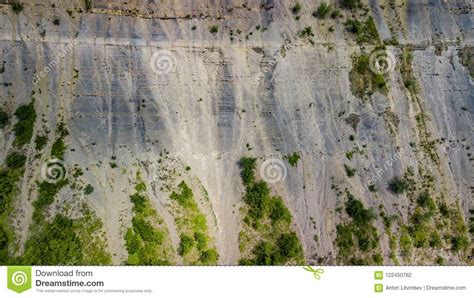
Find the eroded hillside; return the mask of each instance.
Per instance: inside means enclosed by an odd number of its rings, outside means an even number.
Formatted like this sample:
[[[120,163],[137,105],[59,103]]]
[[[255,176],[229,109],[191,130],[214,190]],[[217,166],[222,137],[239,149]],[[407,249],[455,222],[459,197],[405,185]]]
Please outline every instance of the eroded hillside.
[[[219,1],[152,0],[20,1],[0,0],[0,161],[0,263],[45,264],[303,264],[473,264],[474,203],[473,140],[474,80],[473,1],[384,0],[298,1],[279,0]]]

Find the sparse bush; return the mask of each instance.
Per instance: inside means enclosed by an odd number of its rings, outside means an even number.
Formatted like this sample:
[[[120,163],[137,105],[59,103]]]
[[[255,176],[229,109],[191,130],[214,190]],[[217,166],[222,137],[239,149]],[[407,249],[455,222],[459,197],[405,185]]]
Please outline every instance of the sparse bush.
[[[219,31],[219,27],[216,25],[214,25],[210,27],[210,33],[213,34],[217,34]]]
[[[409,184],[407,180],[401,177],[394,177],[389,183],[389,189],[392,193],[397,194],[401,194],[405,192],[409,188]]]
[[[290,155],[288,155],[283,158],[286,159],[287,159],[289,164],[293,167],[295,167],[296,166],[299,159],[300,159],[300,155],[296,152],[294,152]]]
[[[348,177],[352,177],[355,176],[356,172],[356,169],[352,168],[348,165],[344,164],[344,168],[346,172],[346,174]]]
[[[360,6],[360,0],[341,0],[341,3],[344,8],[352,9],[357,8]]]
[[[243,182],[244,185],[247,186],[252,185],[255,179],[254,175],[254,171],[256,167],[256,159],[251,157],[244,157],[240,159],[239,164],[239,165],[241,169],[241,175]]]
[[[11,5],[12,10],[17,14],[21,12],[22,10],[23,12],[24,7],[22,3],[18,2],[13,2]]]
[[[201,253],[200,260],[203,264],[216,264],[217,261],[219,256],[217,252],[213,249],[209,249],[211,250],[207,250]]]
[[[30,104],[24,105],[19,106],[14,113],[17,119],[17,123],[14,124],[13,129],[15,133],[15,144],[20,147],[30,142],[33,135],[33,130],[37,115],[36,114],[34,106],[34,99]]]
[[[329,14],[331,10],[331,6],[326,3],[321,3],[319,7],[313,12],[313,16],[317,18],[323,19]]]
[[[14,169],[21,168],[23,167],[27,159],[26,156],[18,152],[13,152],[9,154],[8,154],[6,158],[6,165],[10,168]]]
[[[59,17],[54,17],[53,21],[52,22],[54,25],[59,26],[60,25],[60,21]]]
[[[46,136],[37,136],[35,139],[35,148],[37,151],[41,151],[46,145],[48,141],[48,137]]]
[[[8,124],[9,118],[8,114],[1,108],[0,109],[0,129],[2,129]]]
[[[312,28],[310,27],[305,27],[301,32],[300,30],[299,36],[303,38],[306,37],[313,37],[314,35],[313,31],[312,33]]]
[[[84,193],[85,195],[89,195],[94,191],[94,187],[90,184],[88,184],[84,189]]]
[[[297,15],[301,12],[302,8],[302,4],[300,2],[296,2],[294,6],[293,6],[291,10],[293,14]]]

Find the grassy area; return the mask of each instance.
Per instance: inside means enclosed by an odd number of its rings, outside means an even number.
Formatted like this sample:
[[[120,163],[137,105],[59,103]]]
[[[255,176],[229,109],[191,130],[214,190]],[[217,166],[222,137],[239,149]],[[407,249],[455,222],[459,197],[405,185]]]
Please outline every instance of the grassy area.
[[[251,157],[243,157],[239,163],[243,183],[246,189],[244,200],[247,205],[240,210],[244,213],[244,227],[239,236],[239,248],[242,254],[239,263],[243,265],[268,265],[301,264],[304,262],[304,256],[301,244],[295,232],[290,227],[292,219],[291,214],[285,205],[283,199],[277,196],[271,196],[271,192],[266,182],[256,180],[254,174],[256,166],[256,159]]]
[[[174,263],[175,255],[167,229],[162,219],[158,214],[145,194],[146,186],[141,180],[139,175],[137,175],[138,183],[135,188],[136,192],[129,197],[133,205],[133,210],[132,227],[128,228],[125,237],[126,247],[129,255],[126,264],[131,265],[170,265]]]
[[[17,121],[13,126],[13,130],[15,134],[15,139],[14,143],[17,147],[21,147],[29,143],[33,135],[33,130],[37,115],[36,114],[34,104],[35,100],[33,98],[30,104],[24,105],[19,106],[14,113],[16,117]]]
[[[346,29],[350,32],[354,34],[358,44],[381,44],[380,36],[379,35],[374,21],[372,17],[368,17],[365,22],[361,22],[356,19],[349,19],[346,24]]]
[[[368,96],[372,95],[376,91],[386,95],[388,93],[388,89],[387,84],[383,75],[375,73],[371,70],[370,65],[370,55],[362,55],[352,58],[353,65],[351,70],[349,74],[349,78],[351,83],[351,89],[353,94],[360,99],[364,99]]]
[[[350,222],[338,224],[336,228],[337,236],[335,242],[338,249],[338,262],[342,264],[362,265],[383,264],[383,259],[380,253],[379,240],[379,234],[373,223],[375,219],[375,212],[371,209],[366,209],[362,203],[351,194],[347,193],[348,199],[345,208],[346,213],[350,218]]]
[[[182,257],[185,264],[202,265],[216,265],[219,257],[213,243],[213,239],[209,235],[207,220],[197,204],[192,190],[183,180],[171,194],[170,198],[173,203],[173,211],[178,232],[180,233],[180,241],[178,250],[178,254]]]

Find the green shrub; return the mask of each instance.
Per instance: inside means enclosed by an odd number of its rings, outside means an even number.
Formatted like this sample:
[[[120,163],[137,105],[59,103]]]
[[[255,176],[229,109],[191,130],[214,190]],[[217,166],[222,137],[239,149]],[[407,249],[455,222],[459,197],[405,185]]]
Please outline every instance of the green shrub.
[[[92,8],[92,0],[84,0],[85,4],[86,11],[90,11]]]
[[[34,106],[34,99],[30,104],[24,105],[19,106],[14,113],[17,119],[17,123],[14,124],[13,129],[15,136],[15,145],[22,146],[29,143],[33,135],[33,130],[37,115],[36,114]]]
[[[2,129],[8,124],[9,118],[8,114],[2,109],[4,108],[0,108],[0,129]]]
[[[331,10],[331,6],[326,3],[322,2],[319,7],[313,12],[313,16],[317,18],[323,19],[329,14]]]
[[[465,250],[466,249],[469,247],[470,242],[468,237],[464,235],[460,235],[458,236],[454,236],[451,238],[452,250],[456,252]]]
[[[94,187],[90,184],[88,184],[84,189],[84,193],[85,195],[89,195],[94,191]]]
[[[291,215],[289,211],[280,197],[272,197],[270,201],[270,217],[272,221],[273,224],[281,220],[286,222],[291,225]]]
[[[17,14],[21,12],[22,10],[23,12],[24,7],[22,3],[18,2],[13,2],[11,5],[12,10]]]
[[[6,157],[6,165],[10,168],[14,169],[21,168],[24,166],[27,159],[27,157],[21,153],[17,152],[10,152]]]
[[[405,192],[409,188],[409,184],[407,180],[401,177],[393,177],[389,183],[389,189],[392,193],[397,194],[401,194]]]
[[[336,228],[336,244],[338,248],[338,254],[344,257],[347,257],[351,255],[355,244],[353,238],[352,230],[350,225],[343,224],[339,224]]]
[[[58,138],[53,144],[51,150],[51,156],[60,159],[64,159],[64,155],[67,147],[66,146],[62,138]]]
[[[254,175],[254,171],[256,167],[256,159],[251,157],[242,157],[239,162],[239,166],[241,169],[241,175],[243,182],[244,185],[247,186],[252,185],[255,179]]]
[[[303,38],[306,37],[313,37],[314,35],[313,31],[312,33],[312,28],[310,27],[305,27],[301,32],[300,30],[299,36]]]
[[[80,264],[83,257],[83,253],[80,241],[75,232],[72,220],[62,215],[56,215],[51,223],[46,223],[40,232],[31,237],[25,244],[25,252],[22,258],[22,264],[29,265],[63,265]]]
[[[192,191],[183,180],[178,186],[178,187],[181,191],[181,193],[177,193],[173,191],[171,195],[170,196],[171,199],[177,201],[182,207],[187,208],[194,207],[195,203],[193,199],[193,193]]]
[[[277,242],[280,257],[282,258],[283,263],[286,263],[289,259],[296,258],[301,255],[302,255],[302,248],[299,240],[295,232],[285,234],[281,235]]]
[[[297,152],[294,152],[290,155],[288,155],[284,157],[284,158],[288,160],[288,163],[293,167],[297,166],[297,163],[300,158],[300,156]]]
[[[213,34],[217,34],[219,30],[219,27],[216,25],[214,25],[210,27],[210,33]]]
[[[244,200],[249,206],[249,214],[253,219],[257,220],[262,218],[269,208],[270,199],[269,194],[270,194],[270,190],[267,185],[265,181],[260,181],[255,183],[251,186],[247,188],[247,191]]]
[[[344,164],[344,168],[346,172],[346,174],[348,177],[352,177],[355,176],[356,172],[356,169],[352,168],[348,165]]]
[[[425,192],[418,197],[417,203],[422,207],[432,212],[434,212],[436,209],[436,205],[429,193]]]
[[[219,256],[217,252],[213,249],[209,249],[211,250],[207,250],[201,253],[200,260],[203,264],[216,264]]]
[[[361,5],[360,0],[341,0],[341,3],[342,7],[350,9],[354,9],[359,7]]]
[[[35,139],[35,148],[37,151],[41,151],[46,145],[48,141],[48,137],[46,136],[37,136]]]
[[[180,238],[180,242],[178,250],[178,254],[181,256],[184,256],[188,254],[192,249],[194,245],[194,240],[193,238],[183,234],[181,234]]]
[[[160,244],[163,239],[159,233],[156,233],[152,225],[144,219],[142,218],[137,217],[133,217],[132,222],[132,226],[135,233],[139,234],[141,238],[145,241],[150,242],[155,242],[159,244]]]
[[[131,201],[134,205],[133,210],[134,211],[137,213],[141,213],[145,211],[148,206],[148,202],[145,196],[136,193],[130,196]]]
[[[294,6],[293,6],[291,10],[293,14],[297,15],[301,12],[302,8],[302,4],[300,2],[296,2]]]
[[[199,251],[203,251],[206,249],[208,241],[208,238],[206,234],[199,232],[195,232],[194,235],[194,239],[196,242],[196,246]]]
[[[375,219],[375,215],[372,209],[365,209],[362,203],[351,195],[349,195],[349,199],[346,204],[346,209],[345,209],[348,215],[355,221],[357,225],[368,225]]]

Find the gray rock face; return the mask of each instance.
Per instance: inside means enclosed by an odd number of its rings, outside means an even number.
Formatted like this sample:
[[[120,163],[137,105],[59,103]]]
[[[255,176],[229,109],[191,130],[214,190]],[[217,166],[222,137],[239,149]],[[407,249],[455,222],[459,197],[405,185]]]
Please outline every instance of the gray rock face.
[[[352,13],[344,9],[341,20],[317,20],[311,14],[321,1],[301,1],[303,9],[297,21],[291,11],[292,1],[250,1],[245,7],[238,1],[117,1],[98,0],[87,13],[81,0],[52,5],[43,1],[28,1],[22,13],[14,14],[8,5],[0,5],[0,63],[4,62],[4,72],[0,74],[0,97],[2,106],[12,113],[18,105],[30,102],[33,91],[38,118],[34,133],[52,132],[63,118],[69,131],[65,161],[68,167],[79,166],[84,172],[84,180],[94,186],[94,192],[86,199],[103,223],[114,263],[122,263],[127,255],[123,239],[124,227],[129,226],[131,207],[129,196],[133,191],[133,178],[139,170],[146,181],[150,199],[169,227],[174,245],[179,243],[169,206],[169,194],[164,186],[171,181],[162,178],[163,162],[181,174],[174,180],[195,179],[194,191],[201,185],[207,190],[211,206],[201,202],[218,249],[220,264],[237,264],[240,257],[238,235],[242,225],[241,213],[243,188],[237,163],[242,156],[258,156],[258,166],[270,159],[283,160],[286,178],[270,185],[273,192],[284,199],[293,216],[293,227],[301,240],[307,262],[337,263],[336,226],[348,217],[337,210],[345,200],[332,187],[350,191],[368,207],[385,209],[387,214],[399,215],[399,221],[392,231],[396,235],[412,214],[417,202],[405,194],[395,195],[388,190],[388,181],[395,176],[401,176],[411,167],[418,176],[421,168],[433,175],[432,195],[438,200],[459,206],[465,221],[469,220],[469,210],[474,208],[473,187],[473,142],[474,80],[458,56],[462,49],[473,46],[472,1],[396,1],[396,10],[390,7],[388,1],[376,0],[365,1],[382,39],[396,38],[400,44],[386,47],[396,58],[396,67],[386,75],[389,87],[386,95],[376,92],[364,101],[352,95],[350,77],[353,56],[368,48],[359,46],[343,24]],[[31,203],[35,198],[35,180],[41,180],[41,165],[51,157],[31,148],[27,169],[16,204],[18,242],[25,242],[32,212]],[[401,71],[403,48],[412,44],[412,69],[420,91],[414,96],[405,88]],[[389,240],[380,216],[376,221],[385,264],[394,264],[389,255]],[[0,156],[3,160],[12,147],[13,133],[6,127],[0,137]],[[441,250],[433,255],[443,255],[449,264],[463,264],[467,260],[448,250]],[[427,134],[439,159],[433,161],[423,150],[421,143]],[[414,257],[401,263],[433,263],[433,259],[418,251]],[[312,43],[298,34],[307,26],[313,27]],[[296,152],[302,158],[292,167],[283,157]],[[422,112],[428,118],[424,132],[415,117]],[[358,170],[355,177],[347,177],[344,168],[345,163]],[[58,206],[71,196],[66,189],[59,194]],[[372,182],[380,190],[375,193],[363,190]],[[350,161],[346,156],[348,151],[356,152]],[[214,34],[209,31],[214,24],[219,30]],[[51,22],[55,17],[60,19],[59,26]]]

